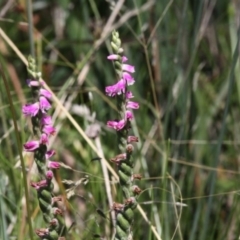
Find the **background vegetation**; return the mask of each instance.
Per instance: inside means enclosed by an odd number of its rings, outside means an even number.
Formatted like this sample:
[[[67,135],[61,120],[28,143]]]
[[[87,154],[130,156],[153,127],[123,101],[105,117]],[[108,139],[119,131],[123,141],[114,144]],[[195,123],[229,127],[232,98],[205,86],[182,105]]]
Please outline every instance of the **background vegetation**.
[[[143,177],[139,184],[144,191],[139,198],[139,202],[148,219],[158,232],[162,239],[209,240],[238,239],[240,234],[239,174],[240,98],[239,32],[240,16],[240,5],[238,0],[163,0],[99,1],[89,0],[60,0],[56,1],[36,0],[32,2],[34,31],[31,39],[28,30],[27,19],[28,1],[0,0],[0,55],[1,65],[0,100],[0,239],[28,239],[29,228],[26,219],[26,203],[30,206],[33,228],[45,227],[39,210],[35,191],[29,188],[30,202],[25,202],[24,189],[12,113],[2,76],[3,72],[7,77],[22,143],[26,142],[32,133],[30,123],[21,115],[21,106],[31,99],[30,90],[26,87],[27,71],[20,54],[27,56],[31,53],[30,46],[34,45],[36,58],[44,79],[70,114],[87,135],[81,133],[55,101],[53,113],[58,132],[50,144],[57,152],[56,160],[63,162],[66,166],[55,173],[56,185],[55,192],[71,197],[65,204],[65,216],[68,226],[72,226],[66,239],[111,239],[113,228],[102,168],[107,167],[103,159],[94,161],[90,159],[103,154],[107,160],[116,155],[116,140],[114,132],[105,127],[107,120],[116,118],[115,101],[103,95],[105,86],[115,83],[113,65],[105,59],[110,51],[110,32],[115,28],[119,31],[129,63],[134,64],[136,69],[135,77],[136,82],[132,89],[136,99],[142,106],[136,111],[132,131],[141,139],[135,150],[135,172],[141,173]],[[133,229],[135,239],[157,239],[150,226],[137,209]],[[36,175],[32,155],[23,153],[27,170],[29,183]],[[113,201],[121,201],[121,192],[116,183],[113,173],[109,171]],[[86,136],[93,137],[91,141],[97,147],[98,155],[86,140]],[[113,169],[117,169],[108,161]],[[76,182],[70,184],[67,180]]]

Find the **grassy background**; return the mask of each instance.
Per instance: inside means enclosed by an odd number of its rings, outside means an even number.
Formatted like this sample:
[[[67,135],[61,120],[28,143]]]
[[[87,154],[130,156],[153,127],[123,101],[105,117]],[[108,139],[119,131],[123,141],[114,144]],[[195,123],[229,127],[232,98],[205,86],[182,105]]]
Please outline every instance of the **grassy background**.
[[[174,0],[146,1],[142,0],[118,1],[120,8],[114,6],[112,11],[110,7],[114,2],[87,0],[63,0],[55,1],[39,0],[33,2],[33,22],[35,30],[32,34],[36,57],[44,79],[61,102],[83,130],[94,132],[93,123],[101,128],[99,135],[93,142],[108,160],[117,154],[115,134],[104,125],[108,120],[116,118],[116,110],[115,101],[104,95],[104,88],[116,81],[112,64],[105,60],[110,51],[110,33],[114,27],[119,31],[125,53],[136,69],[135,78],[137,83],[131,88],[136,99],[142,106],[136,112],[132,130],[135,135],[140,137],[140,142],[135,149],[135,170],[144,176],[138,185],[144,190],[139,199],[139,203],[163,240],[173,239],[204,240],[238,239],[240,234],[239,181],[240,92],[239,38],[240,10],[239,2],[234,0]],[[57,152],[55,159],[71,167],[71,169],[62,168],[55,174],[56,180],[55,194],[65,194],[66,190],[73,187],[62,180],[81,181],[75,186],[73,195],[65,205],[65,215],[68,226],[74,223],[66,239],[111,239],[113,229],[101,162],[90,160],[97,155],[69,119],[57,108],[60,104],[54,103],[56,109],[52,110],[58,132],[50,144]],[[1,76],[0,89],[0,239],[28,239],[29,228],[26,218],[26,204],[24,200],[24,188],[14,127],[5,86]],[[22,143],[28,140],[31,135],[31,126],[21,113],[21,106],[25,103],[31,101],[30,91],[26,86],[27,73],[25,65],[10,43],[10,39],[24,56],[29,56],[31,42],[27,28],[27,6],[25,1],[2,1],[0,3],[0,58],[3,72],[6,76],[15,110]],[[133,227],[134,239],[156,239],[149,225],[137,209]],[[30,199],[29,205],[34,229],[45,226],[39,211],[35,190],[29,189]],[[36,179],[36,174],[31,154],[23,154],[28,172],[28,181]],[[111,185],[113,201],[121,201],[121,191],[115,182]],[[108,21],[113,12],[117,14],[112,23]],[[4,41],[3,32],[9,39]],[[109,179],[113,179],[112,172]],[[117,169],[110,163],[113,169]]]

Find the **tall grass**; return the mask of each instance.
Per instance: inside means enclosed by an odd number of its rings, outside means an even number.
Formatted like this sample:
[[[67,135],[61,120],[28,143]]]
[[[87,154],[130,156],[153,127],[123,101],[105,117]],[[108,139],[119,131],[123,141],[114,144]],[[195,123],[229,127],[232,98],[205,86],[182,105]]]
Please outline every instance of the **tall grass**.
[[[239,225],[239,161],[240,127],[239,98],[240,94],[239,73],[239,5],[237,1],[230,0],[216,1],[209,0],[191,1],[184,0],[162,1],[116,1],[117,5],[110,9],[114,1],[68,1],[32,1],[34,30],[33,35],[36,58],[45,81],[55,95],[53,116],[57,127],[57,133],[50,143],[57,150],[56,159],[65,165],[55,175],[55,194],[60,193],[65,197],[65,221],[69,228],[67,239],[111,239],[114,229],[114,222],[102,168],[106,167],[108,172],[113,201],[121,200],[121,193],[118,191],[116,169],[108,160],[116,154],[116,143],[113,139],[112,131],[106,127],[107,120],[116,118],[116,105],[105,96],[104,91],[105,86],[113,84],[115,80],[113,68],[105,60],[110,51],[110,35],[113,28],[119,31],[126,54],[135,66],[135,83],[133,91],[136,100],[140,102],[141,107],[135,114],[132,131],[140,140],[136,147],[134,172],[140,172],[144,178],[138,184],[143,191],[138,200],[140,205],[135,214],[133,226],[134,239],[162,239],[207,240],[238,239],[240,230]],[[29,90],[25,85],[27,74],[26,67],[22,57],[30,55],[29,33],[27,29],[27,7],[24,2],[2,1],[0,5],[0,60],[1,64],[0,105],[0,239],[30,239],[27,218],[27,205],[31,214],[33,229],[39,228],[43,223],[34,191],[25,189],[17,142],[10,104],[2,76],[6,76],[16,116],[21,143],[26,142],[31,134],[30,122],[22,117],[21,106],[28,101],[31,95]],[[23,153],[28,183],[35,177],[36,173],[31,154]],[[30,202],[25,201],[25,191],[29,191]],[[102,160],[91,160],[100,155]]]

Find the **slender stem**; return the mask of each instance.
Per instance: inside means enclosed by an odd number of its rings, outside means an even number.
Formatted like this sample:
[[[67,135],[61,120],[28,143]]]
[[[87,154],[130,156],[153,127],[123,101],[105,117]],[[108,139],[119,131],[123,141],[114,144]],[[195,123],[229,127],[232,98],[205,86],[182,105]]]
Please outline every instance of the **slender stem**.
[[[28,31],[29,35],[30,49],[31,56],[35,59],[35,53],[34,44],[33,29],[33,25],[32,8],[32,0],[26,0],[27,9],[28,23]]]
[[[8,84],[7,79],[5,75],[3,70],[2,63],[0,63],[0,73],[4,82],[5,87],[9,102],[15,131],[17,143],[21,164],[23,176],[23,180],[25,191],[26,204],[27,212],[27,219],[29,227],[29,235],[31,240],[33,240],[33,232],[31,220],[31,214],[29,206],[29,199],[28,190],[27,177],[25,169],[25,165],[22,153],[22,146],[20,138],[20,136],[17,125],[15,109],[14,108],[11,96],[10,91]]]

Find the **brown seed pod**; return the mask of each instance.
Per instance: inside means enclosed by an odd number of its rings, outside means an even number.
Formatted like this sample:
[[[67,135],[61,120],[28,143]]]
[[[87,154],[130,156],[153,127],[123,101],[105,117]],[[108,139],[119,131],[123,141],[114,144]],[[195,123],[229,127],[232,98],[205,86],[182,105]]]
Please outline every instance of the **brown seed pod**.
[[[113,210],[116,212],[122,212],[124,210],[124,206],[126,205],[123,204],[114,202],[112,207],[112,211]]]
[[[142,191],[137,185],[133,185],[135,186],[132,186],[132,190],[135,195],[139,195]]]
[[[123,154],[120,154],[116,156],[115,157],[110,159],[110,161],[114,162],[114,163],[118,164],[122,161],[126,160],[126,153],[121,153]]]
[[[133,204],[137,201],[136,200],[134,197],[129,197],[131,198],[126,199],[124,203],[126,207],[127,206]]]

